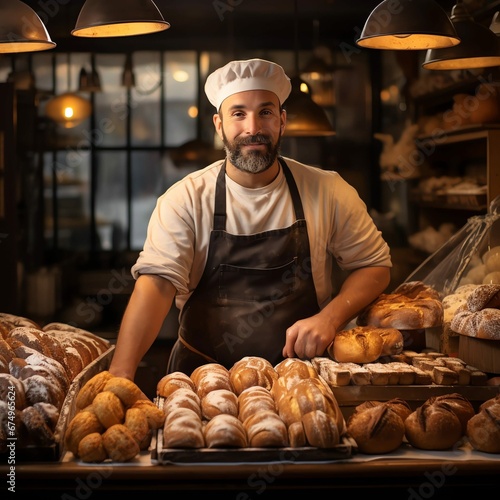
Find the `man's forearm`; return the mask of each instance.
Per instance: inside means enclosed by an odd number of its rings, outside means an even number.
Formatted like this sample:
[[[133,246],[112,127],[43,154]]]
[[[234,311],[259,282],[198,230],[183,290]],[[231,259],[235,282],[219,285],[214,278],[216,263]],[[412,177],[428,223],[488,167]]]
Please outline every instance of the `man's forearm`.
[[[176,290],[170,282],[157,276],[143,275],[137,281],[123,317],[112,361],[109,370],[114,375],[128,378],[133,380],[135,373],[140,362],[157,337],[164,320],[170,309]]]

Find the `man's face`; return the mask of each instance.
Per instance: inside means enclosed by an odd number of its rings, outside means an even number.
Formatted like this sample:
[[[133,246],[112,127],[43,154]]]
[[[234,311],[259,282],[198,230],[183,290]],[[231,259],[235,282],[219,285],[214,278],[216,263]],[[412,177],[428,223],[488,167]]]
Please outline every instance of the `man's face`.
[[[286,114],[281,110],[277,96],[270,91],[258,90],[241,92],[228,97],[222,104],[218,114],[214,116],[214,122],[218,133],[224,143],[228,160],[237,168],[248,173],[257,173],[265,171],[273,165],[279,153],[281,136],[284,129]]]

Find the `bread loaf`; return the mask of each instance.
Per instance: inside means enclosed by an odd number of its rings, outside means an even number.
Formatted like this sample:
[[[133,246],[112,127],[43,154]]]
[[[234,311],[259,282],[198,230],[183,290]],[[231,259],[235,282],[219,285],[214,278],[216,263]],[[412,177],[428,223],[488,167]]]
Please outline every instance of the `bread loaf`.
[[[204,428],[204,432],[206,447],[211,448],[245,448],[248,444],[246,431],[241,421],[233,415],[220,413],[207,422]]]
[[[359,314],[357,318],[357,324],[363,326],[369,325],[387,328],[395,328],[399,330],[416,330],[439,326],[443,324],[443,307],[438,292],[431,287],[419,281],[404,283],[395,289],[393,293],[387,294],[382,294]]]
[[[466,434],[472,447],[477,450],[487,453],[500,453],[500,404],[497,397],[487,401],[481,405],[480,410],[477,414],[470,418],[467,424]]]

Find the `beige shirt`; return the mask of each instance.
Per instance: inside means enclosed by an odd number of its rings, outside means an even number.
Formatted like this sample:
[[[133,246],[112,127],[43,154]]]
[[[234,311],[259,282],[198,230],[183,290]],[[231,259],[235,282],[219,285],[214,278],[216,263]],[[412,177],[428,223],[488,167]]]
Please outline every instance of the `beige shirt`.
[[[336,259],[340,268],[347,271],[368,266],[392,266],[389,248],[367,211],[366,206],[353,187],[346,183],[338,173],[305,165],[288,158],[284,158],[296,181],[304,209],[311,252],[313,277],[320,308],[324,307],[331,299],[337,284],[332,283],[333,260]],[[196,287],[204,270],[213,223],[213,216],[216,180],[223,161],[218,161],[204,168],[188,175],[169,188],[158,200],[149,222],[146,243],[131,271],[135,279],[141,274],[156,274],[169,280],[177,289],[176,305],[180,310]],[[227,190],[226,212],[227,216],[226,231],[232,234],[247,235],[290,226],[296,219],[285,175],[281,170],[276,179],[265,187],[253,189],[243,187],[226,176]]]

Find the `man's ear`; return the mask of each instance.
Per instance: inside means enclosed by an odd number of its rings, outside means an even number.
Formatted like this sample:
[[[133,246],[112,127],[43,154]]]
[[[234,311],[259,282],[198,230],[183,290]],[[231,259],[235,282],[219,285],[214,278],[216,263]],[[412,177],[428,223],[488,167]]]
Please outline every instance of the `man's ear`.
[[[281,123],[280,124],[280,129],[282,134],[283,134],[286,127],[287,118],[287,114],[285,109],[282,109],[280,119]]]
[[[217,113],[213,115],[213,123],[216,131],[220,138],[222,139],[222,120],[220,114]]]

